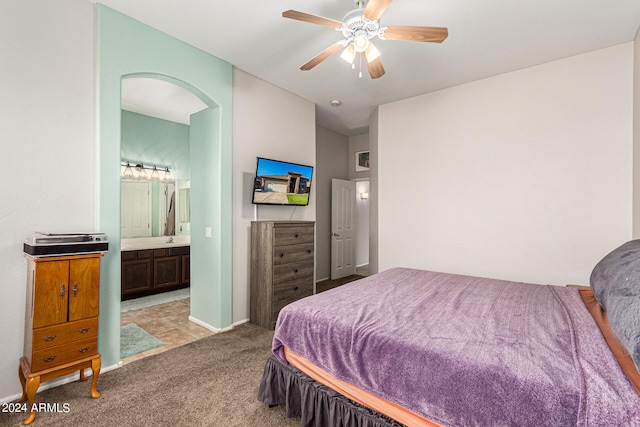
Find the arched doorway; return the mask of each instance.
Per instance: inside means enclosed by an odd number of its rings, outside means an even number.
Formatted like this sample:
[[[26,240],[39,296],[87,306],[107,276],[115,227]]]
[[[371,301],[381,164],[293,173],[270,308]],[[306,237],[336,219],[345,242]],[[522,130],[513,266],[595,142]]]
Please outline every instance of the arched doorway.
[[[192,158],[198,158],[191,165],[191,196],[194,201],[191,205],[191,281],[192,293],[191,319],[217,329],[229,328],[232,322],[231,233],[231,187],[232,70],[231,65],[155,30],[98,3],[96,7],[99,32],[97,37],[98,49],[98,161],[99,173],[98,228],[109,236],[110,248],[102,263],[100,315],[99,350],[103,358],[103,367],[117,366],[120,356],[120,210],[120,137],[121,131],[120,94],[121,78],[133,76],[150,76],[168,81],[186,88],[204,101],[209,107],[198,115],[196,138],[190,145]],[[205,235],[206,228],[211,230],[211,238]]]

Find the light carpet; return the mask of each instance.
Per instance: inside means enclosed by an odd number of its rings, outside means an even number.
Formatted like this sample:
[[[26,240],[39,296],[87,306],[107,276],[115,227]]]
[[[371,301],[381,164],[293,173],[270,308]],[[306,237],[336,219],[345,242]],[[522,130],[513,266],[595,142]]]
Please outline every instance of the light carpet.
[[[101,374],[96,388],[103,394],[99,399],[90,399],[90,382],[75,382],[38,392],[37,403],[48,404],[51,410],[39,412],[32,426],[37,427],[68,427],[72,426],[95,427],[131,426],[256,427],[300,427],[300,418],[286,419],[284,404],[271,408],[257,400],[258,387],[267,360],[271,354],[272,332],[250,324],[243,324],[230,331],[209,336],[180,347],[127,364],[121,368]],[[19,427],[27,414],[20,412],[0,412],[0,426]],[[18,391],[20,386],[17,376],[13,388]],[[67,410],[56,411],[56,403],[61,409],[65,403]]]

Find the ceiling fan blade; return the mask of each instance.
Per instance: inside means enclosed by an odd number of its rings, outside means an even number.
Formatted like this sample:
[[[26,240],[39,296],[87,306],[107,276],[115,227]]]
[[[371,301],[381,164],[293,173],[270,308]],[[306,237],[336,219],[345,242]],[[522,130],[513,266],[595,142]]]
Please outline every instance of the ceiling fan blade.
[[[283,17],[307,22],[332,28],[339,28],[343,25],[342,22],[331,19],[305,13],[293,10],[289,10],[282,13]]]
[[[334,44],[317,55],[309,61],[299,68],[304,71],[310,70],[335,53],[342,49],[345,45],[345,41],[339,41]]]
[[[390,26],[385,29],[381,38],[389,40],[401,40],[423,42],[433,42],[440,43],[446,39],[448,35],[448,29],[445,27],[430,27],[408,26]]]
[[[383,14],[390,4],[392,0],[369,0],[369,1],[363,12],[363,16],[371,20],[378,20]]]
[[[376,79],[381,77],[385,74],[385,70],[381,62],[380,57],[378,57],[369,62],[366,61],[366,57],[364,57],[364,53],[362,53],[363,59],[367,66],[367,68],[372,79]]]

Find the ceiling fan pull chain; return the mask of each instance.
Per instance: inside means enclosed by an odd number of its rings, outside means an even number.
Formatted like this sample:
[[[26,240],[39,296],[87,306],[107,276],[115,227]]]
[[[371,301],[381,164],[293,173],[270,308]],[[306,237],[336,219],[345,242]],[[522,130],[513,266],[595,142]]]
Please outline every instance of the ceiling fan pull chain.
[[[362,78],[362,55],[359,55],[359,78]]]

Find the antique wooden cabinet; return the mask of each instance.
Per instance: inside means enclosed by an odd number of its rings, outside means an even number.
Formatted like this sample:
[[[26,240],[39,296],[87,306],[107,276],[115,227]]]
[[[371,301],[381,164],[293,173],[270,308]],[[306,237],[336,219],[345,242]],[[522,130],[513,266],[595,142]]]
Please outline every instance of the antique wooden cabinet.
[[[315,259],[314,241],[315,223],[302,221],[254,221],[251,226],[250,318],[251,322],[267,329],[274,329],[278,314],[284,306],[296,300],[313,294]]]
[[[98,351],[98,326],[100,279],[100,265],[101,253],[44,257],[33,257],[26,255],[28,264],[24,351],[20,361],[19,374],[22,387],[20,402],[28,401],[30,409],[35,401],[35,394],[41,383],[79,370],[81,380],[85,381],[84,369],[91,368],[93,372],[91,388],[91,396],[97,399],[100,395],[96,388],[101,363]],[[30,424],[37,414],[32,410],[23,424]]]

